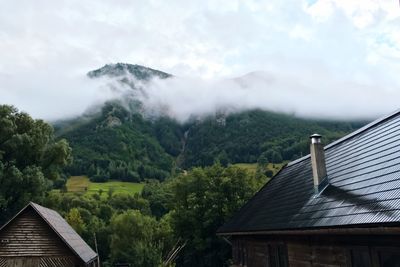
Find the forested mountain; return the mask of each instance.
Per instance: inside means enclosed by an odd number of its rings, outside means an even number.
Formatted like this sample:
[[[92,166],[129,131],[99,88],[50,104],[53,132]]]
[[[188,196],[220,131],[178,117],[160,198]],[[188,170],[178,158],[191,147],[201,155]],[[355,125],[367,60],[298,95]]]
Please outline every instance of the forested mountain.
[[[257,162],[261,155],[270,162],[277,163],[287,160],[293,160],[309,153],[309,138],[310,133],[318,133],[324,136],[324,142],[327,143],[339,138],[357,128],[361,127],[364,124],[360,122],[342,122],[310,120],[297,118],[293,116],[265,111],[259,110],[252,110],[217,118],[209,118],[191,126],[188,132],[187,144],[184,155],[183,167],[211,165],[216,159],[225,165],[229,163],[247,162],[250,163]]]
[[[308,135],[317,132],[324,136],[324,142],[328,143],[362,126],[364,122],[341,122],[303,119],[292,116],[260,110],[253,110],[228,114],[222,112],[203,118],[195,118],[182,124],[167,116],[147,117],[138,99],[110,101],[104,104],[100,111],[68,121],[55,123],[56,132],[60,138],[66,138],[73,149],[74,164],[66,170],[71,174],[86,174],[95,180],[105,180],[112,178],[135,181],[151,178],[163,180],[172,172],[197,166],[209,166],[217,161],[224,165],[242,162],[256,162],[260,159],[275,163],[298,158],[308,153]],[[117,63],[105,66],[97,70],[89,72],[88,76],[92,78],[105,77],[116,77],[118,81],[129,85],[135,91],[135,86],[127,76],[131,75],[137,81],[147,82],[153,77],[165,79],[173,75],[141,66]]]
[[[141,80],[149,80],[155,77],[161,78],[162,79],[171,77],[173,75],[157,70],[138,65],[127,64],[123,63],[118,63],[116,64],[108,64],[99,69],[88,72],[88,77],[92,78],[96,78],[104,76],[115,77],[121,77],[125,76],[129,74],[133,75],[136,79]]]

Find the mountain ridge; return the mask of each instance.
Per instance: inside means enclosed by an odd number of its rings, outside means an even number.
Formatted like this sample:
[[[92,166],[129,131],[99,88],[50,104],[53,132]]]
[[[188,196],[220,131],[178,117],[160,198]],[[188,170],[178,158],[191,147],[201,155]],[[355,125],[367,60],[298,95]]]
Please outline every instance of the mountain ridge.
[[[152,78],[157,77],[163,79],[173,77],[173,75],[157,70],[147,67],[141,65],[125,63],[114,63],[116,64],[110,63],[112,64],[107,64],[100,68],[95,70],[90,71],[86,74],[90,78],[97,78],[103,76],[116,77],[123,76],[129,74],[133,75],[136,78],[140,80],[148,80]]]

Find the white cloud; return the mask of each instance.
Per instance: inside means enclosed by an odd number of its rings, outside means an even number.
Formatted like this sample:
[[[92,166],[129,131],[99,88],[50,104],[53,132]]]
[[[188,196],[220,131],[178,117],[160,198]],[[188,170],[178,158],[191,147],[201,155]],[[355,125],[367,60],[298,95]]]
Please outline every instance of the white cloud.
[[[400,89],[400,36],[400,9],[397,1],[357,0],[257,1],[243,0],[149,1],[145,0],[97,1],[54,1],[46,0],[0,1],[0,103],[14,104],[30,112],[36,117],[53,118],[57,116],[78,114],[92,103],[93,97],[96,102],[106,99],[98,95],[108,94],[82,82],[85,72],[111,62],[126,62],[140,64],[172,73],[182,77],[200,77],[214,80],[220,77],[235,77],[251,71],[265,71],[277,79],[297,79],[292,83],[281,83],[295,87],[282,90],[287,94],[292,93],[302,99],[299,94],[318,89],[322,98],[337,95],[351,95],[359,111],[351,111],[355,114],[381,114],[399,107],[392,99]],[[348,113],[343,108],[342,103],[331,103],[330,114],[340,117]],[[292,109],[306,109],[294,101]],[[363,99],[380,99],[365,103]],[[207,83],[200,82],[202,90]],[[218,98],[231,97],[219,94]],[[327,111],[321,106],[321,114]],[[260,93],[260,97],[268,97]],[[356,97],[359,92],[362,97]]]

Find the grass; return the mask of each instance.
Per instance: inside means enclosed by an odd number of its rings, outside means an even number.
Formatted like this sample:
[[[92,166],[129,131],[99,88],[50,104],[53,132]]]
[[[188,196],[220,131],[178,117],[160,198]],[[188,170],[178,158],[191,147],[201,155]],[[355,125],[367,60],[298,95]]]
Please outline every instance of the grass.
[[[245,169],[251,173],[255,173],[257,169],[257,163],[237,163],[232,165]],[[267,168],[267,169],[272,170],[274,176],[286,163],[287,162],[282,162],[284,163],[268,163]]]
[[[114,190],[115,193],[123,193],[121,192],[130,193],[140,193],[142,190],[145,184],[141,183],[123,182],[119,181],[108,181],[110,182],[102,183],[90,183],[88,190],[89,193],[95,193],[99,192],[100,189],[104,191],[102,192],[106,192],[110,189]]]
[[[144,186],[144,183],[137,183],[117,181],[113,180],[103,183],[97,183],[91,182],[87,176],[71,176],[68,180],[66,185],[67,187],[67,192],[81,193],[86,194],[93,194],[97,193],[101,190],[106,194],[111,188],[114,193],[128,193],[132,194],[141,192]]]
[[[66,185],[68,193],[69,192],[86,192],[91,182],[87,176],[71,176],[67,181]]]
[[[235,166],[246,170],[252,173],[255,173],[257,168],[257,163],[239,163],[235,164],[232,164]]]

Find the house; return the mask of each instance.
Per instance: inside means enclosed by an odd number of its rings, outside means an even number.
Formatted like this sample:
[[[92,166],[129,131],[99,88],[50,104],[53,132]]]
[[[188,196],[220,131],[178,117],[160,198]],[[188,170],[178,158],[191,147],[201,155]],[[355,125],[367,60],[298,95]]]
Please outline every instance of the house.
[[[288,164],[263,187],[224,225],[216,233],[226,238],[232,242],[233,266],[328,266],[393,267],[400,266],[400,110],[388,116],[375,121],[343,138],[324,147],[321,142],[321,136],[311,135],[310,154]]]
[[[46,266],[69,267],[88,266],[92,267],[97,266],[97,255],[87,244],[72,228],[56,211],[46,208],[31,202],[16,215],[0,229],[0,267],[39,267]]]

